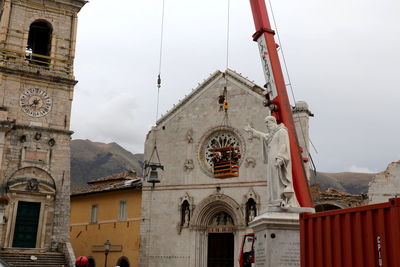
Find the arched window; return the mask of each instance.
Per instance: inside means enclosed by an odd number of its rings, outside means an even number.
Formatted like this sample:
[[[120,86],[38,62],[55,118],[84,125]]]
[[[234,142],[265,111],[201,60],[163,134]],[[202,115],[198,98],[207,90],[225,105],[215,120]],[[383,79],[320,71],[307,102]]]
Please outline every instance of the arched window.
[[[88,257],[88,263],[89,263],[88,267],[96,267],[95,261],[94,258],[90,257]]]
[[[32,64],[48,66],[50,60],[46,57],[50,56],[51,48],[51,43],[52,29],[51,24],[45,21],[40,20],[33,22],[30,26],[29,32],[28,41],[26,52],[26,56]]]
[[[129,262],[127,258],[123,256],[124,257],[121,257],[118,261],[117,266],[122,267],[128,267],[130,266]]]

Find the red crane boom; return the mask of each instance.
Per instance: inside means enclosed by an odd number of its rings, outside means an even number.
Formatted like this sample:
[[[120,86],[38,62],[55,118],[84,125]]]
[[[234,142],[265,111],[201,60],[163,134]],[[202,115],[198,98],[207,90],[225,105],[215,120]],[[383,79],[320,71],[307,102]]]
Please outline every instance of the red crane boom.
[[[253,40],[258,42],[266,81],[265,87],[267,91],[266,98],[266,103],[272,110],[272,115],[280,122],[284,123],[288,130],[290,146],[292,165],[293,183],[297,199],[301,207],[313,207],[313,205],[309,189],[308,182],[303,163],[303,159],[301,155],[301,148],[299,144],[296,131],[292,113],[292,108],[289,101],[283,74],[278,55],[277,48],[274,38],[275,33],[271,28],[266,7],[264,0],[250,0],[256,31],[253,36]]]

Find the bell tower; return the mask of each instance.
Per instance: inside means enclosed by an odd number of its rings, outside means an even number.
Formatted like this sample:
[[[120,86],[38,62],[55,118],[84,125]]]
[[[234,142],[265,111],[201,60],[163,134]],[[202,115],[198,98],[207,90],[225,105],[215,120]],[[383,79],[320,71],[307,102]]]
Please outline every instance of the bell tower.
[[[0,152],[0,247],[5,250],[38,249],[42,251],[62,251],[69,246],[70,174],[70,118],[74,87],[77,82],[73,73],[77,25],[77,14],[87,1],[81,0],[0,0]]]

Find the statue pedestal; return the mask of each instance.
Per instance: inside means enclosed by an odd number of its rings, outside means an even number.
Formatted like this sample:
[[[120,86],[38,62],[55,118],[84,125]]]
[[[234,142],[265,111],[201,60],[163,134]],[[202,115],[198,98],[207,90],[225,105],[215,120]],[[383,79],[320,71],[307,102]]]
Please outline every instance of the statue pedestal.
[[[253,229],[256,235],[255,250],[255,267],[300,267],[300,240],[299,213],[304,212],[314,212],[314,209],[310,208],[293,208],[287,211],[284,211],[279,208],[270,208],[267,212],[258,216],[251,222],[249,224]]]

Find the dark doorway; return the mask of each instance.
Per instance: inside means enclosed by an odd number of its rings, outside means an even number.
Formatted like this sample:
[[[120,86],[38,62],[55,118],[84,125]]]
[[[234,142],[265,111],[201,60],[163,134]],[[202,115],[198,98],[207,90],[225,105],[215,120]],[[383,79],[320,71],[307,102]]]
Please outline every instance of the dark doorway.
[[[123,258],[120,258],[117,266],[122,267],[128,267],[130,266],[128,261],[125,257],[121,257]]]
[[[13,240],[13,247],[28,248],[36,248],[36,241],[38,224],[40,211],[40,207],[41,203],[37,202],[27,202],[19,201],[18,204],[17,215],[16,219],[14,235]]]
[[[234,267],[234,237],[232,233],[209,233],[208,238],[208,262],[207,267]]]
[[[341,208],[335,205],[331,204],[319,204],[321,205],[316,205],[315,208],[316,212],[320,212],[332,210],[341,209]]]
[[[95,267],[96,266],[95,261],[92,257],[88,257],[88,261],[89,265],[88,267]]]

